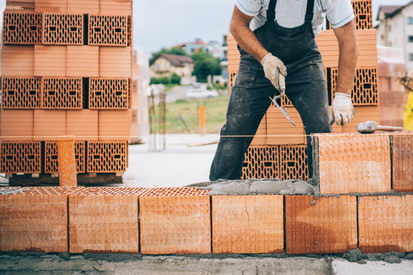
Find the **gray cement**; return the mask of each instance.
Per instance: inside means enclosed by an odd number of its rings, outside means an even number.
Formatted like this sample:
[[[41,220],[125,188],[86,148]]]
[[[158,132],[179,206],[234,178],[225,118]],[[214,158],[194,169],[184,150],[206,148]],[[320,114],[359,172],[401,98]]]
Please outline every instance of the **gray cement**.
[[[6,253],[0,254],[0,274],[123,274],[163,275],[186,274],[194,275],[221,274],[235,275],[242,274],[324,274],[329,275],[336,274],[340,275],[349,274],[353,275],[358,274],[413,274],[413,254],[409,261],[410,254],[400,253],[401,259],[395,253],[391,256],[399,259],[396,263],[389,263],[379,259],[383,257],[390,258],[390,254],[386,256],[382,254],[360,256],[356,251],[351,253],[352,256],[358,255],[352,260],[367,256],[366,260],[351,262],[344,258],[320,255],[308,256],[287,256],[283,254],[267,255],[217,255],[159,256],[144,256],[137,254],[84,254],[80,255],[60,254],[28,253]]]
[[[209,195],[294,195],[314,195],[316,192],[315,188],[308,182],[297,180],[262,179],[249,179],[247,180],[239,180],[221,181],[204,183],[189,185],[191,186],[195,186],[205,190],[210,190]]]

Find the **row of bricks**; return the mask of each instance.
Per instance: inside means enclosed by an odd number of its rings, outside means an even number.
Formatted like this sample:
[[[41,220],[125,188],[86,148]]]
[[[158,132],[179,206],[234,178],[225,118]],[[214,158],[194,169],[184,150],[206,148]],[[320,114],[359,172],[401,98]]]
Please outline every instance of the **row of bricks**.
[[[399,132],[389,133],[380,132],[372,134],[360,134],[356,133],[336,134],[315,134],[312,141],[313,147],[313,162],[314,180],[319,186],[320,194],[341,194],[364,193],[383,193],[395,191],[400,192],[413,192],[413,132]]]
[[[2,77],[2,109],[83,109],[85,104],[84,99],[87,99],[87,109],[128,109],[130,106],[130,79],[126,78],[83,78],[79,77],[75,78],[71,77]]]
[[[362,30],[357,30],[358,48],[359,53],[357,65],[361,68],[364,67],[377,67],[378,63],[377,56],[376,29],[364,29]],[[338,42],[333,30],[323,30],[316,38],[317,45],[322,57],[324,68],[338,68],[339,52],[339,47]],[[228,35],[227,39],[228,49],[228,70],[235,73],[238,69],[240,59],[240,55],[237,47],[237,43],[231,35]]]
[[[59,136],[72,135],[77,140],[129,140],[130,136],[131,118],[131,110],[83,110],[75,110],[71,111],[59,110],[1,110],[1,123],[0,128],[2,137],[10,139],[31,140],[54,140]]]
[[[354,79],[354,85],[352,91],[352,101],[355,106],[374,105],[379,105],[379,98],[378,87],[379,83],[377,67],[366,67],[362,68],[357,68],[356,73]],[[338,78],[338,68],[325,68],[325,77],[327,86],[327,90],[329,94],[330,102],[333,100]],[[230,77],[229,82],[230,90],[236,82],[237,71],[230,71]],[[292,102],[288,99],[288,95],[279,100],[279,104],[282,106],[293,106]],[[288,85],[287,90],[288,92]]]
[[[120,77],[131,78],[132,74],[132,51],[131,47],[110,47],[88,46],[46,46],[42,45],[26,46],[17,46],[3,45],[2,50],[2,77],[89,77]]]
[[[23,10],[40,12],[63,13],[86,13],[93,14],[116,15],[132,15],[132,0],[58,0],[7,0],[6,9],[9,10]]]
[[[296,124],[296,126],[292,125],[279,110],[275,106],[271,105],[261,121],[251,144],[255,146],[258,145],[277,145],[300,144],[306,144],[307,142],[305,130],[302,120],[297,110],[293,107],[286,106],[285,109]],[[355,132],[357,124],[367,121],[372,120],[377,122],[381,121],[380,106],[355,106],[355,115],[354,120],[344,126],[333,125],[332,128],[333,133],[342,133]]]
[[[0,169],[1,173],[12,174],[22,173],[31,174],[38,174],[42,173],[49,174],[58,174],[58,150],[56,142],[48,141],[44,142],[2,141],[0,145]],[[128,165],[128,145],[127,141],[75,141],[75,148],[76,167],[78,173],[124,173]]]
[[[131,46],[131,18],[124,16],[116,16],[94,15],[72,14],[31,13],[25,12],[4,12],[3,19],[3,29],[2,38],[3,44],[21,44],[32,45],[36,44],[55,45],[80,45],[115,46]]]
[[[0,215],[2,222],[0,226],[0,251],[68,252],[73,253],[92,252],[115,253],[170,254],[244,253],[284,253],[290,254],[343,253],[358,247],[364,252],[386,252],[390,251],[405,252],[413,251],[413,195],[395,196],[352,196],[346,195],[338,197],[291,196],[269,195],[243,196],[208,196],[205,191],[189,190],[171,190],[136,188],[118,188],[72,189],[64,194],[55,191],[37,192],[32,189],[28,194],[0,195]]]
[[[351,133],[327,135],[316,135],[313,148],[315,154],[313,171],[318,181],[321,194],[377,193],[396,192],[413,192],[413,144],[413,132],[401,132],[392,134],[380,134],[364,135]],[[292,179],[308,180],[307,154],[305,145],[283,145],[279,146],[269,145],[251,145],[246,152],[243,167],[243,179],[254,178],[279,178],[283,180]]]

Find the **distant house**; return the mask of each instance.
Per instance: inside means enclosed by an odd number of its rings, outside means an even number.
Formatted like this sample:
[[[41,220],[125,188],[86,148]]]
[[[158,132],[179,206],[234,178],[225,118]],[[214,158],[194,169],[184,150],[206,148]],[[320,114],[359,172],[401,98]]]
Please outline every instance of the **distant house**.
[[[406,65],[406,69],[412,71],[413,69],[413,0],[411,2],[405,5],[380,6],[377,18],[379,24],[377,27],[377,41],[378,45],[397,48],[402,50]]]
[[[151,77],[171,77],[173,73],[177,74],[177,75],[181,76],[181,85],[188,85],[192,83],[192,74],[194,66],[194,62],[191,57],[178,55],[165,54],[161,54],[160,56],[155,59],[150,67],[151,71]]]

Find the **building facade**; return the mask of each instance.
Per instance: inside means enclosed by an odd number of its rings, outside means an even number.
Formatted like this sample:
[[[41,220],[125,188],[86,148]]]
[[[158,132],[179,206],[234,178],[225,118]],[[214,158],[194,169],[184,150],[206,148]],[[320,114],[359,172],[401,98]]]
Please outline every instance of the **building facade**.
[[[377,27],[377,41],[378,45],[397,48],[402,50],[407,71],[413,71],[413,1],[403,6],[382,6],[380,7],[377,19],[380,23]]]
[[[185,56],[166,54],[162,54],[157,58],[155,59],[153,63],[150,67],[151,71],[151,77],[171,77],[175,73],[181,77],[181,85],[188,85],[192,83],[192,74],[194,66],[194,62],[191,57]]]

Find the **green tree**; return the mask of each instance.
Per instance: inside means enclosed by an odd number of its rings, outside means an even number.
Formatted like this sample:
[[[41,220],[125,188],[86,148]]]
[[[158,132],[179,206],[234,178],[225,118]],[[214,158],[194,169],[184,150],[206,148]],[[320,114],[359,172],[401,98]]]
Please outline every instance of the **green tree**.
[[[178,55],[187,56],[187,55],[186,51],[182,48],[180,48],[174,47],[169,49],[163,48],[160,51],[152,53],[152,55],[150,61],[150,65],[152,65],[155,60],[162,54],[169,54]]]
[[[181,76],[177,75],[179,74],[173,73],[171,76],[171,84],[177,84],[179,85],[181,81]]]
[[[197,78],[198,83],[199,82],[207,82],[208,76],[211,75],[219,75],[223,72],[222,71],[219,59],[214,57],[209,53],[202,50],[201,50],[191,55],[193,56],[190,57],[194,60],[195,64],[194,68],[193,73]]]

